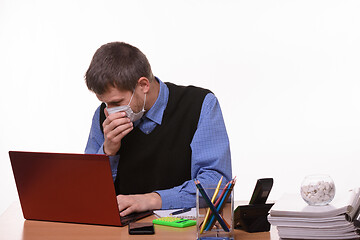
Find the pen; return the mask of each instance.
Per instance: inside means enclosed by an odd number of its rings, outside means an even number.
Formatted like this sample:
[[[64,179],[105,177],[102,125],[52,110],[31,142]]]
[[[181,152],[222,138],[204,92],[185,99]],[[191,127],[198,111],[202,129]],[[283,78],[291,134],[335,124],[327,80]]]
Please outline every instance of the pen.
[[[186,208],[176,211],[173,212],[169,214],[171,215],[176,215],[187,212],[191,210],[191,208]]]

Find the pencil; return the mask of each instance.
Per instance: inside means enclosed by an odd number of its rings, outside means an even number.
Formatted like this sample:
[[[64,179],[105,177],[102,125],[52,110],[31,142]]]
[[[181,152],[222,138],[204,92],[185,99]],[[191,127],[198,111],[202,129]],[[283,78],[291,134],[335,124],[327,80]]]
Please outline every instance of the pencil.
[[[211,200],[212,203],[214,203],[217,196],[222,182],[223,176],[222,176],[219,181],[216,188]],[[203,231],[210,215],[211,210],[210,209],[209,207],[208,209],[202,225],[200,230],[200,234],[204,232]]]
[[[212,203],[210,199],[202,187],[199,180],[195,180],[195,184],[201,194],[206,202],[208,206],[209,206],[215,217],[217,219],[221,226],[224,230],[224,231],[228,232],[230,231],[228,227],[226,225],[221,217]]]

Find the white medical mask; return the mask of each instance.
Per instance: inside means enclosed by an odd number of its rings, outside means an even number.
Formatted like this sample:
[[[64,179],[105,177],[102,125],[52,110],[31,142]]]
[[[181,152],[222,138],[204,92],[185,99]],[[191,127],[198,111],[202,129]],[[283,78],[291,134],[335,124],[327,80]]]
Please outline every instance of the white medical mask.
[[[130,106],[130,104],[134,95],[135,89],[128,104],[123,106],[119,106],[110,108],[107,107],[107,112],[108,110],[109,115],[113,114],[113,113],[122,111],[126,113],[127,117],[129,117],[130,121],[133,122],[137,121],[138,120],[144,115],[145,111],[144,106],[145,108],[146,98],[146,94],[145,94],[143,107],[142,110],[137,113],[134,113]]]

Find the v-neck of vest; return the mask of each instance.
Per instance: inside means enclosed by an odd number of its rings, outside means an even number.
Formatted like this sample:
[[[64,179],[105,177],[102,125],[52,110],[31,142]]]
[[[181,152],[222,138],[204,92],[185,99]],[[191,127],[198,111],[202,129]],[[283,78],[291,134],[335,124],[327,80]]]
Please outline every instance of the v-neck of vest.
[[[140,124],[132,130],[135,131],[139,131],[139,135],[140,134],[143,136],[148,137],[152,136],[151,137],[155,136],[160,132],[160,128],[165,126],[167,125],[166,120],[166,118],[165,120],[167,114],[166,113],[166,108],[163,115],[163,119],[161,124],[156,124],[155,128],[150,132],[148,133],[142,131],[139,127]]]

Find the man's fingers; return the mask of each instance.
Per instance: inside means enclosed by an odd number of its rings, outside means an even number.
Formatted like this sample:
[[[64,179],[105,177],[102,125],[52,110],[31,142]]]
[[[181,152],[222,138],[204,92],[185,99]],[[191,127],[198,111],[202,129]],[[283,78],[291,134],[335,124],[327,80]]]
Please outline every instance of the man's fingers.
[[[120,211],[120,216],[123,217],[130,214],[134,212],[134,211],[133,207],[129,207],[129,208],[124,209],[126,210]]]
[[[120,214],[120,216],[125,216],[133,212],[134,211],[132,205],[133,204],[132,199],[131,197],[123,195],[118,195],[117,197],[118,207]]]
[[[118,202],[118,208],[120,213],[129,208],[127,207],[130,207],[130,204],[124,204],[127,202],[122,201],[120,205]]]
[[[148,193],[146,194],[124,195],[118,195],[117,198],[118,205],[119,211],[121,216],[125,216],[133,212],[140,212],[148,210],[156,209],[160,209],[162,204],[161,198],[159,194],[157,193]]]
[[[103,123],[103,127],[104,129],[115,120],[118,119],[126,119],[125,116],[126,118],[126,113],[124,112],[117,112],[110,115],[107,115],[107,116]],[[104,111],[106,110],[105,116],[107,112],[107,110],[106,109]]]
[[[127,122],[129,123],[123,124],[117,127],[111,131],[107,133],[104,134],[106,134],[106,138],[109,139],[114,142],[117,142],[123,138],[126,134],[132,130],[133,126],[132,122]]]
[[[117,129],[118,130],[122,130],[118,128],[124,125],[126,127],[123,129],[126,129],[128,124],[130,124],[131,123],[129,118],[119,118],[121,119],[116,119],[111,122],[107,125],[103,126],[104,132],[104,134],[110,133],[111,132]],[[117,132],[115,135],[116,135],[119,133]]]

